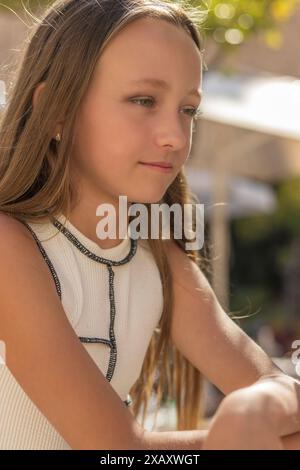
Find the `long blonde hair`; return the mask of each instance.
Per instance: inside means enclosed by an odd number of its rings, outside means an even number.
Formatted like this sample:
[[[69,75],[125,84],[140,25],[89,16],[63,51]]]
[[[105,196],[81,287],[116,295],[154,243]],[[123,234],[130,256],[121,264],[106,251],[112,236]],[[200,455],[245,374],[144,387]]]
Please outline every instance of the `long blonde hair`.
[[[70,151],[73,141],[73,129],[78,107],[87,88],[95,66],[104,47],[115,34],[132,21],[146,16],[165,20],[185,29],[202,54],[200,27],[205,16],[204,12],[182,1],[157,0],[58,0],[48,8],[40,19],[35,18],[31,33],[25,42],[22,59],[18,68],[10,77],[7,95],[7,105],[1,117],[0,138],[0,211],[21,220],[37,223],[47,218],[51,219],[61,213],[68,215],[76,200],[76,191],[69,177]],[[164,299],[163,312],[158,326],[153,333],[143,364],[140,376],[129,392],[133,400],[132,411],[136,417],[143,411],[142,424],[144,424],[150,398],[155,394],[157,401],[156,413],[164,399],[176,400],[177,430],[198,428],[202,417],[201,402],[202,375],[175,347],[170,338],[170,330],[173,296],[171,272],[165,251],[163,239],[150,239],[149,244],[160,273]],[[162,201],[170,206],[175,203],[183,205],[197,202],[189,189],[184,171],[182,169],[166,192]],[[62,139],[58,146],[53,138],[56,124],[62,115],[65,121]],[[44,80],[47,84],[36,106],[32,106],[33,93],[37,85]],[[188,256],[200,266],[199,251],[189,251]],[[183,251],[187,239],[175,240]],[[174,239],[174,223],[171,223],[171,235]]]

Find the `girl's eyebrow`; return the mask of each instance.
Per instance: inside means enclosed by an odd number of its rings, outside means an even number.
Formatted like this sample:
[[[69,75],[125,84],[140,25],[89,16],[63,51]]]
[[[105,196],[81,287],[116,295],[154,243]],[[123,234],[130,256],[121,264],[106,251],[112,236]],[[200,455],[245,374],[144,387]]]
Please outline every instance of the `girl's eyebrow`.
[[[143,83],[145,84],[149,84],[155,87],[167,90],[170,90],[171,88],[170,84],[165,81],[161,79],[151,78],[145,78],[137,80],[136,80],[129,82],[132,84],[139,84]],[[188,94],[188,95],[192,95],[198,97],[196,98],[201,98],[202,94],[200,90],[198,89],[192,89]]]

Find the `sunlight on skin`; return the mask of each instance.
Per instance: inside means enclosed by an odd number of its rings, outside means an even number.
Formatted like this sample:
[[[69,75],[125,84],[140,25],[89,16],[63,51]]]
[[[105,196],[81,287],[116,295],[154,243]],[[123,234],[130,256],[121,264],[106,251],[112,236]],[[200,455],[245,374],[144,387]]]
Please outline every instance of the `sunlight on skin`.
[[[193,40],[184,30],[165,21],[142,18],[128,25],[111,40],[102,53],[96,66],[88,88],[78,110],[74,131],[75,135],[71,161],[71,173],[81,198],[69,216],[70,222],[84,234],[104,248],[116,246],[120,240],[98,240],[95,231],[98,220],[96,209],[101,203],[108,203],[115,207],[117,215],[119,207],[119,195],[126,195],[129,203],[155,203],[159,202],[189,157],[192,143],[192,113],[198,108],[201,99],[202,71],[201,55]],[[172,171],[165,173],[154,171],[144,164],[163,161],[172,164]],[[136,83],[146,78],[154,78],[168,83],[159,87],[148,82]],[[44,87],[41,83],[39,91]]]

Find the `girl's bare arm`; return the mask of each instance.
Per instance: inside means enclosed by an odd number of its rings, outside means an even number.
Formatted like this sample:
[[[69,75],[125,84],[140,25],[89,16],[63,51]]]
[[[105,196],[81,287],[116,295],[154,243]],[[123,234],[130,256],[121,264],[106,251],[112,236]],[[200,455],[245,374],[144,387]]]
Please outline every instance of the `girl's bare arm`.
[[[267,355],[229,316],[222,308],[208,282],[198,266],[173,242],[168,240],[166,246],[174,283],[174,305],[171,332],[172,339],[175,345],[187,359],[226,395],[224,400],[228,408],[233,407],[245,416],[262,415],[271,420],[273,428],[279,437],[300,431],[300,382],[284,374],[271,360]]]
[[[33,402],[73,449],[137,449],[142,447],[144,432],[80,342],[68,319],[57,295],[51,274],[28,230],[18,221],[1,213],[0,221],[0,338],[6,344],[6,363],[11,372]]]

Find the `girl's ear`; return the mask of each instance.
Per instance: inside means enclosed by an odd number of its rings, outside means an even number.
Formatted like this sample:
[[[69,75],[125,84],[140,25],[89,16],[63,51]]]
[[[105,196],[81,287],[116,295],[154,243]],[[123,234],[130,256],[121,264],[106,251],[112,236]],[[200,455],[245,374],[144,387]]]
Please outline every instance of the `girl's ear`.
[[[40,96],[46,84],[45,80],[44,82],[40,82],[36,87],[33,94],[32,101],[33,107],[35,107]],[[55,132],[54,139],[58,133],[62,133],[62,130],[64,122],[62,121],[60,122],[58,122],[57,125]]]
[[[33,107],[35,107],[39,98],[40,94],[44,88],[46,83],[44,82],[42,82],[38,84],[34,91],[32,101]]]

